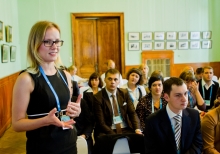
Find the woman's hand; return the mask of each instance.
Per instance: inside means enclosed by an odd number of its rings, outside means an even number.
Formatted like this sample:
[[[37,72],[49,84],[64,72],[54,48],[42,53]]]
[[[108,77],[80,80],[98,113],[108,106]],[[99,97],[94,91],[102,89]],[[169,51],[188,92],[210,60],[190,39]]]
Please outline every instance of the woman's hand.
[[[81,102],[82,95],[80,94],[78,97],[76,102],[69,102],[66,110],[66,115],[70,116],[72,118],[78,117],[81,112],[80,102]]]
[[[194,95],[197,91],[198,93],[198,88],[199,86],[197,82],[195,81],[194,80],[191,84],[189,91],[190,90]]]
[[[49,112],[49,114],[45,117],[46,119],[46,123],[48,123],[48,125],[54,125],[60,127],[71,129],[73,128],[72,124],[73,124],[76,122],[72,119],[71,119],[67,121],[63,122],[65,121],[60,121],[58,117],[55,116],[57,115],[55,115],[57,111],[57,109],[55,108],[53,109]]]

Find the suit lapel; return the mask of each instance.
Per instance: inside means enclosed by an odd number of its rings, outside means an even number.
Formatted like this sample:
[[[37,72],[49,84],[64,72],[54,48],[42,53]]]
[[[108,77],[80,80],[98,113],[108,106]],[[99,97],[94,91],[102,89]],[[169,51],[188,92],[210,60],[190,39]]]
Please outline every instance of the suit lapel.
[[[187,110],[183,110],[182,118],[182,122],[181,135],[181,147],[184,147],[184,142],[187,135],[190,127],[191,119],[188,115],[188,114]]]
[[[176,144],[173,130],[171,124],[171,122],[168,115],[166,111],[166,107],[161,109],[161,114],[160,118],[161,120],[160,127],[163,132],[164,132],[165,136],[165,138],[167,138],[170,142],[171,143],[173,148],[174,148],[175,151],[176,149]]]
[[[117,89],[116,95],[118,104],[121,114],[122,115],[123,115],[123,111],[124,112],[122,107],[123,105],[124,99],[123,98],[120,94],[118,90]]]
[[[109,116],[113,117],[113,114],[111,102],[110,103],[109,97],[107,93],[105,88],[102,89],[102,94],[105,102],[109,110],[111,115]]]

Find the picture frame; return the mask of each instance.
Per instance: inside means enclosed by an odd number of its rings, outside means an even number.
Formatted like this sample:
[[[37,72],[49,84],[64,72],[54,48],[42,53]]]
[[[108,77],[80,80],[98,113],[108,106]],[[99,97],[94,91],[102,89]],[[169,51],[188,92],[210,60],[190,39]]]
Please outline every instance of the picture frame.
[[[178,44],[178,49],[182,50],[187,49],[189,48],[189,44],[188,41],[180,41]]]
[[[4,40],[3,39],[4,34],[3,36],[4,29],[3,27],[4,27],[2,20],[1,22],[0,20],[0,41]]]
[[[7,63],[8,61],[8,55],[10,50],[10,46],[5,44],[2,45],[1,55],[2,59],[2,63]]]
[[[167,32],[166,35],[166,39],[169,40],[176,40],[176,32]]]
[[[188,40],[189,36],[188,37],[189,33],[187,32],[179,32],[178,35],[178,39],[181,40]]]
[[[12,26],[6,26],[6,42],[12,42],[12,36],[13,38],[12,33]]]
[[[153,35],[152,32],[143,32],[141,33],[142,39],[143,40],[152,40],[153,39]]]
[[[16,46],[11,46],[10,49],[10,60],[11,62],[15,62],[16,60]]]
[[[159,42],[154,42],[154,49],[157,50],[163,50],[164,48],[164,42],[161,42],[157,41]]]
[[[155,32],[154,35],[154,40],[164,40],[165,38],[164,32]]]
[[[131,41],[138,41],[140,39],[139,32],[131,32],[129,33],[128,34],[128,40]]]
[[[210,40],[205,40],[207,41],[202,41],[202,44],[201,42],[202,49],[211,49],[212,47],[212,41]]]
[[[176,49],[176,44],[178,44],[174,41],[168,41],[170,42],[166,42],[166,49],[172,49],[172,50]]]
[[[138,51],[140,49],[139,44],[139,42],[132,42],[128,43],[128,50],[131,51]]]
[[[205,31],[203,32],[202,33],[202,38],[205,39],[211,39],[212,33],[211,31]]]
[[[191,41],[190,44],[190,49],[200,49],[200,41]]]
[[[200,38],[200,32],[190,32],[190,39],[193,40],[199,40]]]
[[[152,50],[152,44],[154,43],[150,42],[142,42],[142,50]]]

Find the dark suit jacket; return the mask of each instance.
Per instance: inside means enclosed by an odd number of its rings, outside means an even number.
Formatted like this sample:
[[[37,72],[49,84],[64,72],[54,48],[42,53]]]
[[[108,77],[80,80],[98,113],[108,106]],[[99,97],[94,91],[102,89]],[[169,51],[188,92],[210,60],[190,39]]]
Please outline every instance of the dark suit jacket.
[[[214,85],[212,85],[213,89],[212,90],[212,94],[210,102],[210,106],[206,106],[206,110],[207,110],[211,109],[214,105],[214,101],[216,98],[217,92],[219,87],[219,83],[215,81],[213,81],[214,83]],[[199,85],[199,91],[202,97],[203,97],[203,92],[202,88],[205,88],[203,87],[202,86],[202,79],[201,79],[198,81]]]
[[[113,118],[113,113],[111,103],[109,99],[108,95],[105,88],[104,88],[96,94],[94,96],[94,112],[96,123],[95,129],[94,131],[94,135],[97,136],[101,133],[104,134],[115,134],[115,132],[111,129]],[[116,95],[121,114],[123,119],[128,125],[128,127],[129,127],[135,130],[136,129],[140,129],[140,122],[135,111],[134,105],[133,104],[131,100],[128,92],[127,89],[123,89],[117,88],[117,92]]]
[[[72,96],[74,96],[78,97],[78,96],[80,93],[79,89],[78,84],[77,82],[72,80],[73,93]]]
[[[93,125],[92,121],[91,117],[92,118],[87,104],[85,100],[83,99],[81,99],[81,103],[80,104],[81,108],[81,112],[79,116],[79,117],[74,118],[75,122],[76,120],[75,126],[77,130],[77,136],[84,134],[85,135],[88,137],[90,137],[92,133],[93,129]],[[77,99],[77,97],[73,96],[71,99],[72,102],[75,102]]]
[[[86,92],[90,89],[87,89],[87,90],[83,92],[83,99],[86,101],[91,112],[93,112],[93,105],[94,99],[93,92]]]
[[[166,108],[164,108],[160,110],[151,115],[146,118],[144,135],[145,141],[145,150],[146,154],[175,154],[177,153],[177,149],[173,130],[171,124],[170,120],[167,113]],[[183,110],[182,115],[181,141],[181,154],[201,154],[202,152],[203,145],[201,132],[200,127],[200,117],[198,111],[194,109],[188,108],[187,108]]]

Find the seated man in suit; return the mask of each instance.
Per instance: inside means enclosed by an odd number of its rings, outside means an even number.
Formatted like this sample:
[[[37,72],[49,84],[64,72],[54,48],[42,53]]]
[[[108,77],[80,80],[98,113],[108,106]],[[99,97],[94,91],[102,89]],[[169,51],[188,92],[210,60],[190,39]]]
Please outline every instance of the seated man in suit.
[[[214,106],[214,101],[216,98],[217,91],[219,87],[219,83],[215,81],[212,80],[213,74],[214,76],[213,68],[209,66],[205,66],[203,69],[202,77],[203,78],[198,81],[199,85],[199,91],[201,95],[205,101],[206,105],[206,111],[210,109]]]
[[[183,80],[175,77],[172,77],[164,82],[164,97],[168,103],[166,107],[152,114],[146,118],[145,125],[144,135],[145,141],[145,150],[146,154],[152,153],[153,154],[160,154],[164,153],[171,154],[177,153],[175,154],[201,154],[203,145],[201,132],[200,127],[200,119],[199,112],[196,110],[191,108],[187,108],[188,98],[188,92],[187,87]]]
[[[106,87],[104,88],[96,94],[94,96],[94,112],[96,123],[96,124],[94,132],[95,137],[107,134],[120,134],[133,133],[142,134],[140,130],[140,122],[135,111],[135,109],[131,99],[127,90],[128,89],[123,89],[117,88],[119,81],[120,72],[118,70],[114,69],[109,69],[105,74],[105,79]]]

